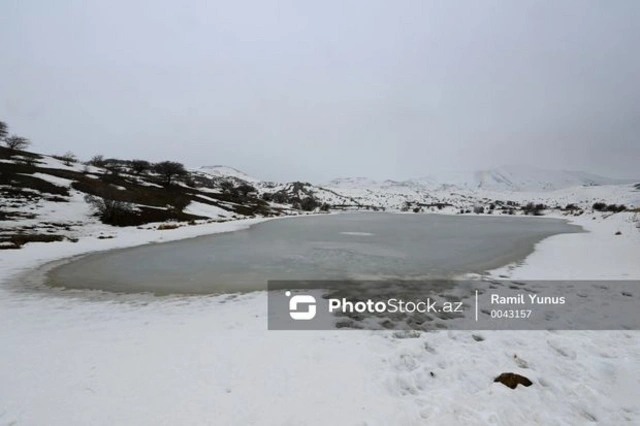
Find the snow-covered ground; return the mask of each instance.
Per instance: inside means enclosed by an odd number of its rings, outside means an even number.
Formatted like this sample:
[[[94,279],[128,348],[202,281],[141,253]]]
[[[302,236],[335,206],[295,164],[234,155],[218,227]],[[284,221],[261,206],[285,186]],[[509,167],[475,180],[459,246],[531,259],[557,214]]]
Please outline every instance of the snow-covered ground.
[[[604,201],[631,206],[640,206],[640,191],[628,184],[616,185],[578,186],[549,190],[531,190],[527,191],[505,190],[501,191],[486,189],[467,189],[454,187],[432,190],[416,183],[386,181],[381,183],[364,182],[360,180],[346,180],[327,188],[337,192],[364,205],[378,205],[392,210],[400,208],[404,202],[428,204],[443,203],[452,205],[441,210],[435,207],[425,208],[425,211],[456,213],[461,208],[467,209],[475,205],[482,205],[486,206],[498,200],[504,202],[510,201],[525,204],[530,202],[537,203],[542,203],[549,207],[564,207],[568,204],[574,204],[582,209],[589,210],[595,202]],[[322,200],[322,194],[318,194]]]
[[[640,333],[635,331],[597,332],[474,332],[448,331],[421,333],[358,331],[267,331],[266,294],[207,297],[165,297],[137,296],[101,297],[98,293],[54,291],[21,291],[16,275],[49,261],[93,251],[234,230],[263,220],[255,219],[159,231],[142,229],[108,230],[113,239],[82,238],[76,243],[27,244],[22,250],[0,251],[0,425],[171,425],[175,424],[266,425],[485,425],[539,424],[543,425],[640,424],[640,402],[634,396],[640,388]],[[534,253],[519,265],[511,265],[492,272],[494,277],[529,278],[607,278],[640,279],[640,234],[629,213],[571,218],[590,233],[553,236],[539,243]],[[532,379],[534,386],[512,390],[492,381],[498,374],[508,371],[518,372]]]

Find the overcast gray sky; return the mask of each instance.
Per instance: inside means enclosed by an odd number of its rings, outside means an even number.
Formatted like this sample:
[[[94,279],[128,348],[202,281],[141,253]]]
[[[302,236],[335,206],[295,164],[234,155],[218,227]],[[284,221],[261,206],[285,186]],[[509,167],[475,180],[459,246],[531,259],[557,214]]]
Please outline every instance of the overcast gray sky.
[[[3,0],[0,9],[0,120],[7,122],[11,130],[32,139],[35,152],[60,153],[70,150],[85,160],[95,154],[122,158],[173,159],[191,166],[226,164],[263,179],[324,181],[337,176],[366,176],[374,178],[405,178],[452,170],[480,169],[509,164],[525,164],[549,168],[581,169],[615,177],[640,177],[640,1],[391,1],[167,1]]]

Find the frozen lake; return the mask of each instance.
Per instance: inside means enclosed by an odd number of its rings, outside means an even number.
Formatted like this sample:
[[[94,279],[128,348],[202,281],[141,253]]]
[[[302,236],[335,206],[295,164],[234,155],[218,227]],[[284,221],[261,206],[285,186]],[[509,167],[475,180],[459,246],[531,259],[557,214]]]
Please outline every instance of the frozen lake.
[[[554,234],[582,231],[580,227],[568,224],[562,220],[534,218],[459,216],[412,214],[357,213],[351,214],[314,216],[264,222],[245,230],[178,241],[99,253],[81,258],[49,271],[47,280],[50,284],[79,289],[97,289],[119,292],[137,292],[203,294],[264,290],[268,279],[348,279],[393,278],[408,279],[442,278],[468,272],[481,272],[522,259],[532,252],[535,243]]]

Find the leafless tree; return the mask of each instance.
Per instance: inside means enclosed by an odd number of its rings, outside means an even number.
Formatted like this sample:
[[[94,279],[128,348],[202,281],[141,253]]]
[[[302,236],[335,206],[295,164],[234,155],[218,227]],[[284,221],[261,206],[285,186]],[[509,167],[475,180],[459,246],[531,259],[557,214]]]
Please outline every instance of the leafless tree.
[[[2,140],[7,137],[8,131],[8,127],[6,123],[1,121],[0,122],[0,140]]]
[[[96,167],[104,167],[105,163],[105,159],[103,155],[95,155],[89,160],[88,164],[93,166]]]
[[[76,155],[69,151],[68,150],[65,154],[58,156],[53,157],[56,158],[63,162],[66,166],[70,166],[74,163],[78,161]]]
[[[4,138],[4,142],[7,147],[11,150],[24,150],[30,145],[30,141],[26,138],[15,135]]]

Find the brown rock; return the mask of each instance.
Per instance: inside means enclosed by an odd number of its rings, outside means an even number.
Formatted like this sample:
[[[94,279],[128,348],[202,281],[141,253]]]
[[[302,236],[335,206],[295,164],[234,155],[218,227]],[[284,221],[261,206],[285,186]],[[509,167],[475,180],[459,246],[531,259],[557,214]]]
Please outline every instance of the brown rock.
[[[494,382],[499,382],[512,389],[514,389],[520,384],[526,387],[531,386],[533,383],[527,378],[521,375],[514,373],[509,372],[507,373],[503,373],[494,379]]]

